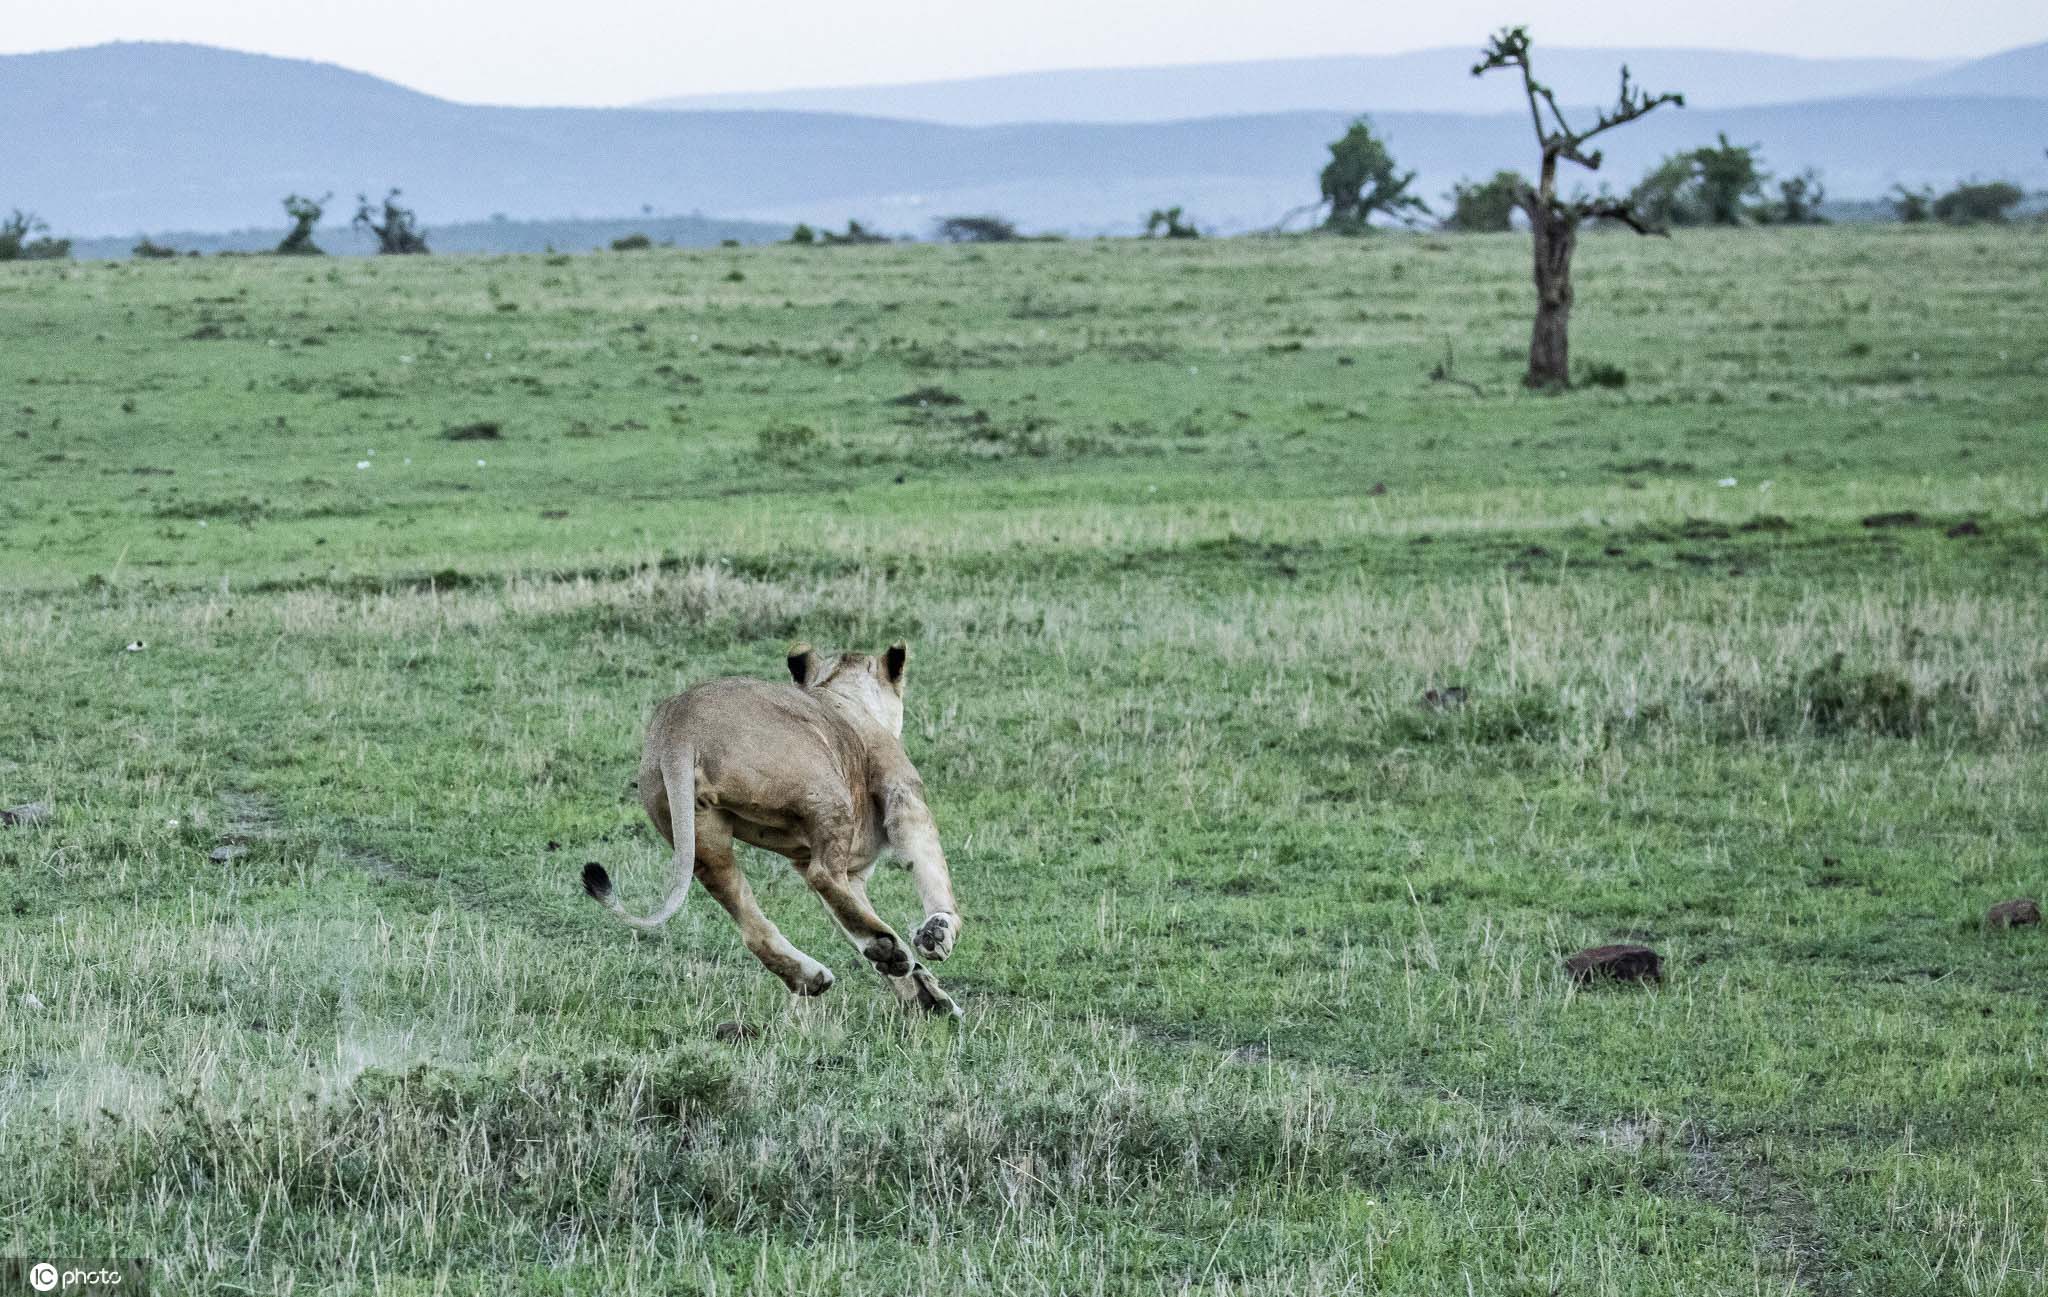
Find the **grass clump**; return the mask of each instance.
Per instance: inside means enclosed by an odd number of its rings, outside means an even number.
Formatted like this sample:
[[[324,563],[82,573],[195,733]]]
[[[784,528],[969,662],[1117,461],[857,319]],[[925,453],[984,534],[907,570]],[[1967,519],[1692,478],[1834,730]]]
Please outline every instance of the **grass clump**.
[[[1837,652],[1826,662],[1806,672],[1790,691],[1790,700],[1802,722],[1821,735],[1860,733],[1911,739],[1928,731],[1938,712],[1952,704],[1951,689],[1933,697],[1919,692],[1907,678],[1891,670],[1849,667],[1845,653]]]
[[[1611,389],[1622,389],[1628,385],[1628,376],[1626,370],[1620,366],[1604,361],[1592,361],[1585,364],[1580,371],[1578,382],[1582,385]]]
[[[1503,695],[1460,691],[1453,701],[1439,703],[1426,701],[1395,713],[1387,731],[1388,742],[1405,744],[1490,746],[1547,742],[1557,737],[1566,719],[1554,697],[1531,689]]]
[[[793,422],[778,422],[761,427],[756,434],[756,446],[766,456],[782,462],[796,462],[819,443],[819,433],[810,425]]]

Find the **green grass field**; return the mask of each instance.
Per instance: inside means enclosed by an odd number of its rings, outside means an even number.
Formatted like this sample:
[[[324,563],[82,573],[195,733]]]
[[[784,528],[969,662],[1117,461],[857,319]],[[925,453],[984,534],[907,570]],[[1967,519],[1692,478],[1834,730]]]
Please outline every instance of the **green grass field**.
[[[0,268],[0,806],[47,800],[50,821],[0,831],[0,1193],[10,1254],[152,1258],[158,1292],[1001,1294],[2038,1294],[2048,1282],[2048,936],[1982,929],[1986,906],[2048,886],[2048,235],[1897,227],[1588,238],[1581,251],[1576,355],[1627,380],[1544,397],[1518,388],[1531,299],[1522,237],[896,247],[326,263],[263,259]],[[790,640],[872,650],[912,642],[907,743],[930,788],[968,926],[942,976],[964,1022],[907,1019],[779,858],[745,859],[766,910],[841,982],[797,1009],[704,896],[653,938],[627,932],[579,894],[580,864],[600,859],[640,911],[662,888],[667,858],[629,788],[651,703],[713,674],[777,675]],[[1665,954],[1662,988],[1575,988],[1559,961],[1578,947],[1627,938]],[[884,869],[874,890],[893,922],[915,917],[908,879]]]

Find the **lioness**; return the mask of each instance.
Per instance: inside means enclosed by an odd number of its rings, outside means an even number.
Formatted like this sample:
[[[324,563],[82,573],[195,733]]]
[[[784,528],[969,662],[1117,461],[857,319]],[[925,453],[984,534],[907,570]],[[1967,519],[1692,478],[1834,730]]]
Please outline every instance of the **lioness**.
[[[747,948],[797,996],[819,996],[835,982],[831,971],[792,945],[760,909],[734,857],[733,838],[787,857],[853,944],[885,976],[904,1004],[956,1017],[961,1012],[898,935],[876,915],[866,895],[867,878],[885,849],[910,871],[927,916],[914,938],[917,955],[936,963],[951,954],[961,926],[944,857],[918,774],[900,742],[907,646],[899,641],[878,657],[857,652],[822,658],[807,643],[794,646],[786,659],[793,686],[737,676],[709,681],[660,703],[649,725],[638,780],[643,807],[674,850],[671,890],[655,915],[640,919],[620,906],[604,867],[592,861],[582,872],[587,893],[634,928],[657,929],[683,906],[693,873],[738,925]]]

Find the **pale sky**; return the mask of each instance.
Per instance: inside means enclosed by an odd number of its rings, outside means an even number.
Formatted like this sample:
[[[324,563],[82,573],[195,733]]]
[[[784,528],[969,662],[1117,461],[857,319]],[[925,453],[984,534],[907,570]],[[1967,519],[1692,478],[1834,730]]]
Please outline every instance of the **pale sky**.
[[[1540,44],[1709,47],[1793,54],[1965,58],[2048,39],[2048,4],[2035,0],[1731,0],[1709,5],[1648,0],[1432,0],[994,0],[755,0],[747,4],[690,0],[185,0],[59,0],[14,6],[0,32],[0,52],[25,52],[125,40],[179,40],[337,63],[447,98],[479,103],[617,105],[668,95],[914,81],[1055,68],[1159,65],[1294,56],[1395,52],[1444,45],[1474,46],[1503,22],[1528,23]]]

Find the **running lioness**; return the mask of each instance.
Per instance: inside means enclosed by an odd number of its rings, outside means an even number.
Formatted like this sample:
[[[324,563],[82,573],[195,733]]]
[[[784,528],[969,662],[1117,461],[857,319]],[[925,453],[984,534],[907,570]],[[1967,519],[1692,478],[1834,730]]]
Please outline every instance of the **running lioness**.
[[[877,916],[866,895],[867,878],[885,850],[910,870],[927,916],[913,938],[918,957],[937,963],[951,954],[961,926],[943,853],[918,774],[900,742],[907,647],[899,641],[878,657],[854,652],[824,658],[802,643],[786,658],[793,686],[736,676],[709,681],[660,703],[649,725],[638,780],[643,807],[674,849],[672,885],[662,906],[649,918],[634,917],[619,904],[602,865],[586,864],[582,882],[590,895],[634,928],[657,929],[683,906],[693,873],[740,927],[745,946],[797,996],[819,996],[835,982],[831,971],[792,945],[762,912],[734,858],[734,838],[788,858],[854,946],[883,974],[906,1005],[957,1017],[960,1011],[902,939]]]

